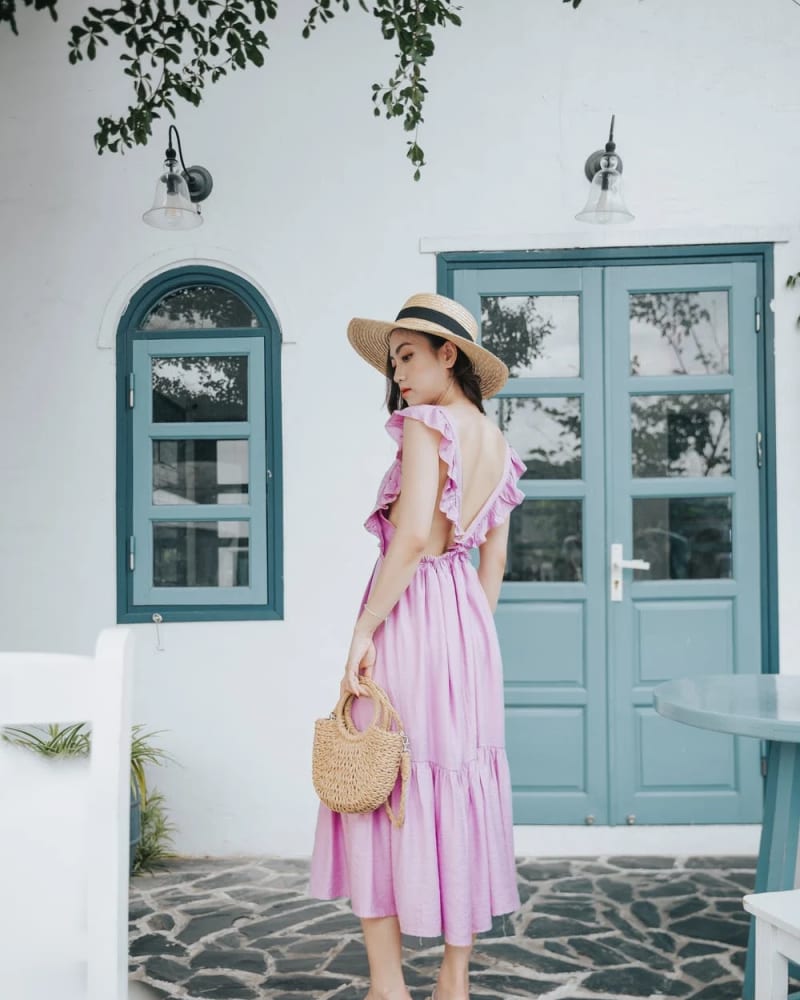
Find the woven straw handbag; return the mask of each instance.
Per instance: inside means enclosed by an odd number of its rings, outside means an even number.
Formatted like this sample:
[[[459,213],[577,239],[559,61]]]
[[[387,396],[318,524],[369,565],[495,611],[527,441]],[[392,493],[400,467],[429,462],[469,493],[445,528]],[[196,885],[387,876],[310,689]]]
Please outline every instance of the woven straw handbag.
[[[361,677],[359,681],[375,702],[375,712],[369,727],[360,732],[353,723],[351,712],[352,701],[356,696],[350,693],[343,694],[330,717],[316,720],[312,756],[312,778],[315,789],[322,802],[333,811],[341,813],[362,813],[374,811],[383,804],[393,825],[399,828],[404,822],[407,785],[410,772],[410,758],[408,744],[400,718],[383,690],[369,678]],[[401,778],[401,797],[397,817],[389,804],[389,797],[398,779],[398,771]]]

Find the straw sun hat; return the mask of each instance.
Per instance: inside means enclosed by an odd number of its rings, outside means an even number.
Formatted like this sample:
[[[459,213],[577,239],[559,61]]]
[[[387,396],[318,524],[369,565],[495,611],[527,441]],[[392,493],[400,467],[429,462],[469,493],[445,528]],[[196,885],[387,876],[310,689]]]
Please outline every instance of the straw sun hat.
[[[360,318],[350,320],[347,332],[349,342],[361,356],[381,373],[385,375],[389,349],[389,337],[392,331],[399,328],[416,332],[429,333],[452,342],[470,359],[478,377],[483,398],[489,398],[502,388],[509,376],[508,368],[499,358],[477,343],[478,326],[472,314],[459,303],[447,297],[429,293],[419,293],[406,300],[394,321],[383,321]]]

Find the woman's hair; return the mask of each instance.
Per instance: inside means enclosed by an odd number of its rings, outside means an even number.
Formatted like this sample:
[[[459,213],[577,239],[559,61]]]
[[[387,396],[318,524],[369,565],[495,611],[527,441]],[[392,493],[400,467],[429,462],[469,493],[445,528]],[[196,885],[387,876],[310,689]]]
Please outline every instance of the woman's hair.
[[[468,356],[457,347],[457,355],[453,368],[453,374],[467,399],[475,405],[481,413],[485,413],[479,379]],[[400,389],[393,377],[394,373],[390,358],[387,352],[386,371],[387,384],[386,397],[386,405],[390,414],[407,406],[400,393]],[[438,351],[447,339],[422,331],[415,331],[429,341],[434,351]]]

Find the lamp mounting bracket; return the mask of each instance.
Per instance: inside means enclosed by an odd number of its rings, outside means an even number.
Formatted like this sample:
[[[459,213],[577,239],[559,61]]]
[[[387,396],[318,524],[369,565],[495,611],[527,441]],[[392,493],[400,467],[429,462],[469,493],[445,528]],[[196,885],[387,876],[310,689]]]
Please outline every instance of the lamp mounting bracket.
[[[213,181],[210,172],[203,166],[195,165],[184,169],[184,176],[187,182],[190,198],[193,203],[199,202],[205,200],[211,192],[213,187]]]
[[[587,159],[585,163],[585,175],[590,183],[601,167],[601,159],[609,153],[608,149],[594,151]],[[623,166],[622,159],[616,151],[613,151],[617,159],[617,169],[621,175],[623,171]]]

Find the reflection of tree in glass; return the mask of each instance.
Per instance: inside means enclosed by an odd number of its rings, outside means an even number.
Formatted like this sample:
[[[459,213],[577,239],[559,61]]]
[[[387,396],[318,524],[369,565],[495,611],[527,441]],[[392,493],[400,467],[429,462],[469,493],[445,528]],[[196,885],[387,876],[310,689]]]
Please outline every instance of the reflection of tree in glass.
[[[555,331],[555,324],[552,319],[545,318],[538,312],[535,295],[522,298],[502,296],[481,296],[481,332],[482,344],[505,362],[512,377],[529,368],[534,360],[542,356],[544,341]],[[518,397],[500,397],[497,401],[497,421],[501,431],[506,432],[515,413],[533,401]],[[541,448],[530,453],[531,459],[542,463]]]
[[[196,420],[242,420],[247,418],[247,358],[242,356],[188,357],[152,358],[153,417],[155,421]]]
[[[534,428],[534,445],[522,456],[527,468],[524,478],[541,479],[572,479],[581,477],[581,398],[574,397],[539,397],[517,400],[517,406],[525,405],[525,421]],[[555,439],[547,430],[557,430]]]
[[[669,475],[710,476],[728,475],[731,471],[730,444],[730,396],[726,394],[687,394],[678,396],[631,396],[632,446],[632,467],[636,477]]]
[[[216,286],[196,285],[177,289],[164,296],[148,314],[141,328],[148,330],[187,329],[251,328],[258,325],[256,318],[249,307],[239,298],[226,289]]]
[[[671,292],[667,293],[638,293],[629,295],[630,319],[656,329],[671,349],[676,359],[672,374],[702,373],[711,374],[726,372],[728,368],[728,346],[719,340],[716,324],[712,320],[711,312],[702,304],[718,293],[700,292]],[[631,374],[640,374],[641,359],[635,354],[631,360]],[[704,331],[704,336],[699,335],[701,327]],[[692,347],[695,353],[690,357]]]
[[[518,297],[492,296],[482,296],[481,301],[481,324],[482,344],[505,362],[512,376],[529,367],[534,360],[543,354],[543,343],[555,330],[553,319],[547,319],[538,312],[535,296],[528,296],[520,301]]]
[[[730,398],[726,395],[686,395],[679,397],[631,397],[633,467],[637,476],[692,475],[712,476],[730,473]],[[672,374],[716,374],[728,371],[728,347],[719,339],[717,327],[708,308],[703,304],[719,293],[712,292],[635,293],[629,297],[630,318],[658,331],[675,356]],[[640,374],[641,360],[635,354],[631,360],[631,374]]]

